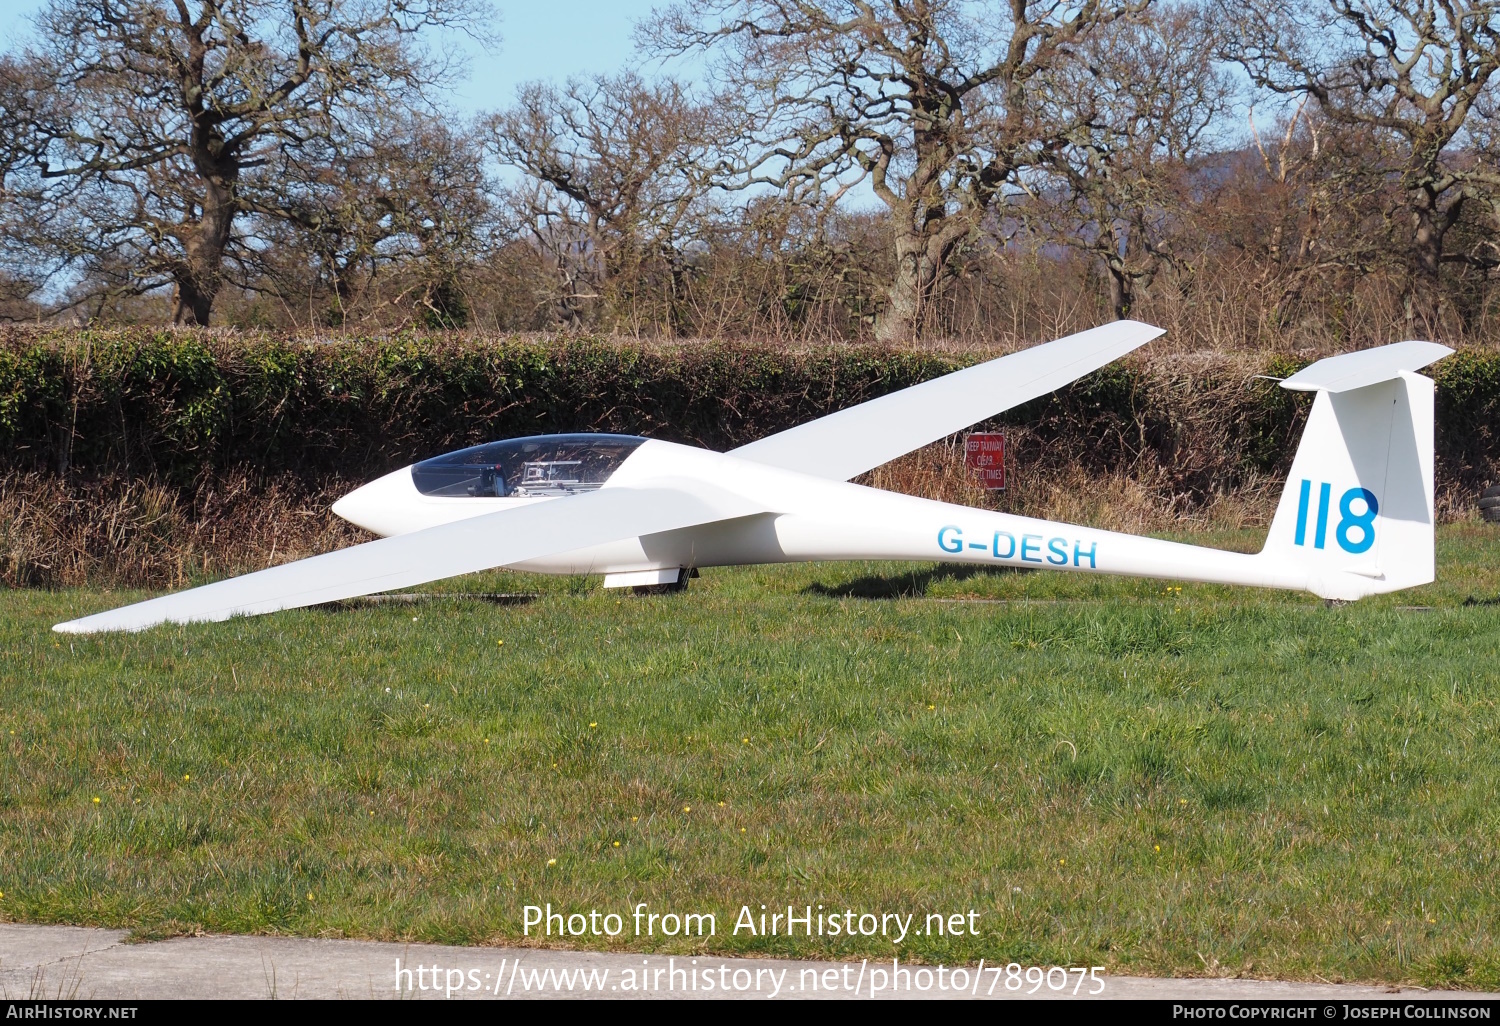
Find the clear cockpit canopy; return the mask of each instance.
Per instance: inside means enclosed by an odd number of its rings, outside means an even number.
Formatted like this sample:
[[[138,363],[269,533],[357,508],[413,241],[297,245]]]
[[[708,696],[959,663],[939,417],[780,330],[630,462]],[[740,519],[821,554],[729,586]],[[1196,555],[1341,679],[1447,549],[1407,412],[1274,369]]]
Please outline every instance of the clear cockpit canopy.
[[[411,468],[414,485],[422,495],[437,497],[556,497],[598,489],[645,439],[639,436],[607,434],[562,434],[525,437],[478,445],[417,463]]]

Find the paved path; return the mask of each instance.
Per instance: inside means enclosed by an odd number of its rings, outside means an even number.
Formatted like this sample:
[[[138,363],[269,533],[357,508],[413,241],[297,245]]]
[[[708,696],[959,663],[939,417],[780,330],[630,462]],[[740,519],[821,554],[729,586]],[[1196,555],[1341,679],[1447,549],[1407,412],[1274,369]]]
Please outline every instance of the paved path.
[[[867,998],[882,972],[888,997],[891,963],[868,963],[861,978],[859,964],[774,960],[620,954],[271,937],[205,936],[135,944],[124,943],[125,931],[70,927],[0,924],[0,999],[303,998],[445,998],[489,997],[631,997],[690,998],[733,996],[765,999],[773,997]],[[1106,977],[1103,997],[1184,1000],[1264,999],[1351,1000],[1409,1000],[1427,993],[1416,989],[1224,979],[1166,979]],[[970,997],[955,991],[949,969],[946,990],[940,990],[930,968],[918,967],[913,981],[931,987],[921,997]],[[995,977],[985,972],[976,995],[983,998]],[[1002,977],[993,998],[1025,996],[1006,991]],[[1073,997],[1043,988],[1036,997]],[[1085,981],[1081,994],[1097,987]],[[1479,997],[1448,992],[1444,997]]]

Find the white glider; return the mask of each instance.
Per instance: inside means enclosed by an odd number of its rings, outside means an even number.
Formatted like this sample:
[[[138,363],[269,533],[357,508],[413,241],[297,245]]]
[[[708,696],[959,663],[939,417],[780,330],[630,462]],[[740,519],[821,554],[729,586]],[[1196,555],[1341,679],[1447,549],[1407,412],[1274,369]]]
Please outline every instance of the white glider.
[[[816,560],[933,560],[1306,590],[1325,598],[1348,600],[1428,583],[1434,579],[1433,382],[1414,372],[1452,352],[1428,342],[1405,342],[1319,361],[1281,383],[1285,388],[1318,392],[1265,546],[1258,554],[1242,554],[965,507],[849,484],[849,478],[1048,392],[1097,369],[1162,333],[1152,326],[1123,320],[1000,358],[838,412],[725,453],[634,436],[587,434],[536,436],[476,446],[414,464],[357,489],[334,504],[334,513],[385,538],[59,624],[53,630],[72,633],[143,629],[162,623],[214,621],[340,600],[497,567],[556,574],[604,574],[604,587],[683,585],[697,567]]]

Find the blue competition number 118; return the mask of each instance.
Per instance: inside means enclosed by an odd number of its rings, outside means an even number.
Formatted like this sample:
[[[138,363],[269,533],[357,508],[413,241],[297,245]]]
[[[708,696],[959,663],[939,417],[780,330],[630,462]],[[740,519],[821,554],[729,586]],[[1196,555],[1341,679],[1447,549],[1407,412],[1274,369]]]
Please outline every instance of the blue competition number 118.
[[[1375,494],[1362,486],[1347,489],[1341,496],[1338,503],[1340,518],[1335,528],[1335,538],[1340,548],[1352,554],[1363,553],[1372,547],[1375,538],[1374,523],[1379,507]],[[1318,484],[1318,499],[1313,534],[1313,548],[1325,549],[1330,508],[1331,484],[1326,481]],[[1300,482],[1300,487],[1294,545],[1305,546],[1311,500],[1312,482],[1305,479]],[[1356,502],[1363,502],[1364,510],[1356,514],[1353,507]],[[1351,539],[1350,530],[1358,530],[1358,540]]]

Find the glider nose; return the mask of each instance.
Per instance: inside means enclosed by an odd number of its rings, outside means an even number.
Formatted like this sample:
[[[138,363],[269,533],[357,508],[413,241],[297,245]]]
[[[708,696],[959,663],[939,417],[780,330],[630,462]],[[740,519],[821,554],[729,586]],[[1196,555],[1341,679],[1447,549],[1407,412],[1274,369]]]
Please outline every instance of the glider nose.
[[[381,536],[401,535],[422,525],[411,522],[420,512],[420,498],[412,480],[410,466],[379,478],[350,492],[333,504],[332,512],[347,521]]]

